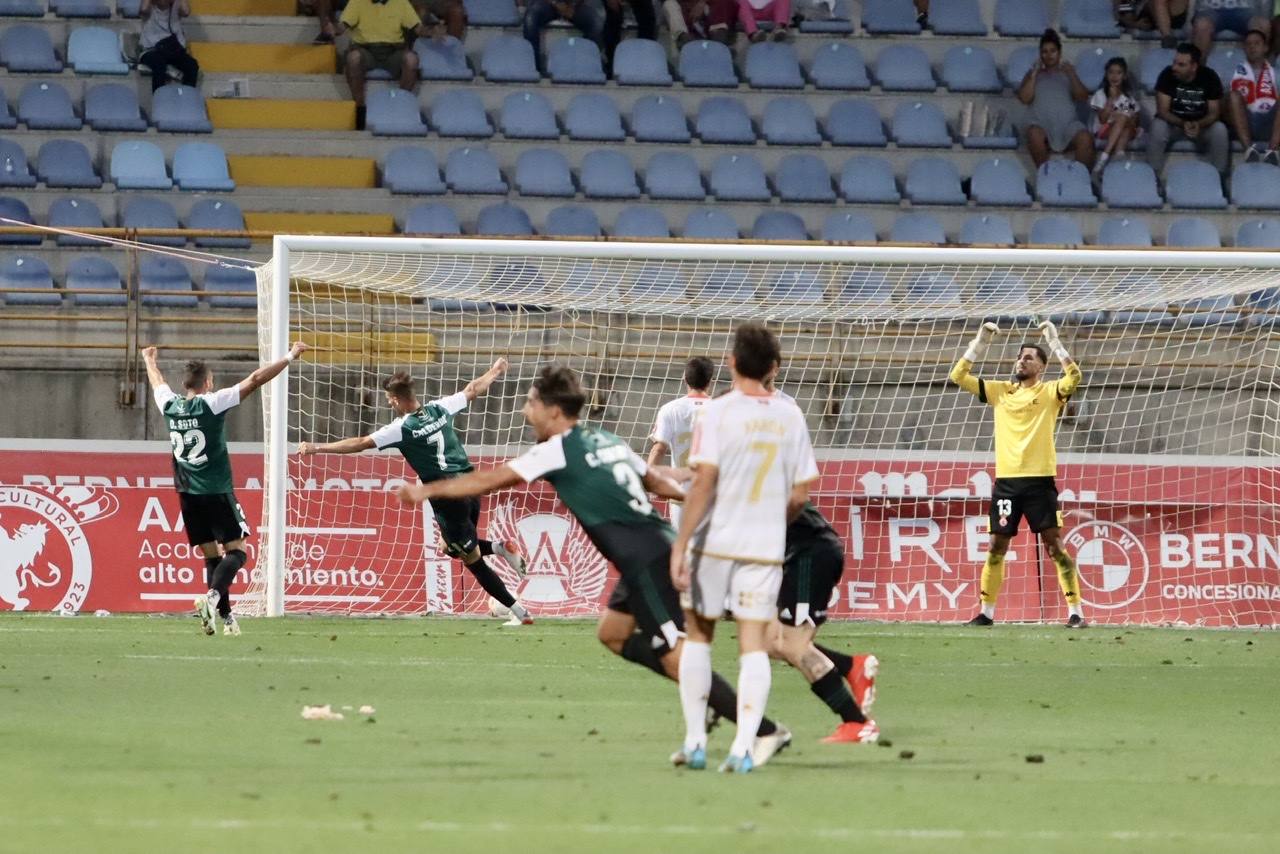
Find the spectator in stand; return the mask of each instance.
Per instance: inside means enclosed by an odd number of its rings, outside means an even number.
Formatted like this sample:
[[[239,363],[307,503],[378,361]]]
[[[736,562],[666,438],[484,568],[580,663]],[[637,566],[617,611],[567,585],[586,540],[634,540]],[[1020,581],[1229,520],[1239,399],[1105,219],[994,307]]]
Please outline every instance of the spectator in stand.
[[[425,22],[442,21],[445,33],[461,41],[465,39],[466,27],[468,22],[464,6],[461,0],[410,0],[419,17]],[[302,0],[309,11],[314,11],[320,23],[320,32],[314,41],[315,44],[328,44],[334,42],[336,31],[334,11],[334,0]],[[344,0],[339,0],[340,5],[345,5]]]
[[[1246,162],[1258,160],[1280,165],[1280,123],[1275,121],[1277,94],[1275,69],[1267,59],[1268,41],[1266,34],[1259,30],[1249,30],[1244,39],[1245,60],[1237,65],[1230,82],[1228,101],[1228,115],[1236,135],[1244,148]]]
[[[758,28],[758,21],[773,21],[772,33],[774,41],[786,41],[789,36],[789,25],[791,17],[791,0],[738,0],[738,21],[751,42],[761,42],[768,38],[766,34]]]
[[[1166,48],[1174,48],[1179,40],[1173,30],[1180,30],[1185,26],[1190,8],[1191,0],[1114,0],[1117,20],[1125,29],[1146,31],[1155,30],[1160,33],[1162,46]]]
[[[690,41],[708,39],[728,45],[732,40],[732,27],[736,12],[735,0],[664,0],[663,10],[667,25],[677,50]]]
[[[139,64],[150,68],[153,92],[169,82],[168,68],[172,66],[179,71],[183,85],[193,87],[197,85],[199,69],[198,63],[187,49],[187,41],[181,20],[191,14],[189,0],[142,0],[139,13],[143,21],[139,44],[140,49]]]
[[[603,35],[603,51],[606,74],[612,75],[612,64],[614,53],[622,38],[623,18],[624,13],[623,6],[624,0],[604,0],[605,17]],[[638,38],[656,40],[657,36],[657,21],[653,0],[625,0],[631,7],[636,21]]]
[[[1094,139],[1078,117],[1076,103],[1086,101],[1091,96],[1071,64],[1061,59],[1062,43],[1056,31],[1050,29],[1045,31],[1040,40],[1040,61],[1029,70],[1017,90],[1017,98],[1031,109],[1031,119],[1025,131],[1029,152],[1037,168],[1045,163],[1053,152],[1063,152],[1089,168],[1094,162]]]
[[[602,41],[603,25],[595,10],[587,0],[529,0],[523,21],[523,34],[533,47],[537,67],[541,71],[545,71],[542,47],[542,31],[558,18],[571,22],[587,38],[599,45]]]
[[[444,35],[440,21],[433,18],[425,25],[408,0],[349,0],[340,18],[335,35],[351,31],[351,44],[345,56],[345,73],[356,107],[356,128],[363,131],[365,125],[365,83],[368,72],[376,68],[384,69],[399,80],[400,89],[414,92],[418,79],[419,57],[408,47],[406,34],[428,37]]]
[[[1139,106],[1135,97],[1126,61],[1120,57],[1113,57],[1108,62],[1105,69],[1103,85],[1094,94],[1090,102],[1092,113],[1092,129],[1094,138],[1106,144],[1099,157],[1093,171],[1099,175],[1113,156],[1124,153],[1129,142],[1140,132],[1139,117]]]
[[[1202,57],[1208,57],[1212,50],[1216,34],[1225,30],[1229,30],[1238,34],[1254,29],[1269,33],[1272,0],[1196,0],[1192,25],[1192,42],[1199,48]]]
[[[915,8],[917,12],[917,23],[922,27],[927,26],[927,19],[929,8],[929,0],[913,0]]]
[[[1169,143],[1186,139],[1192,141],[1199,153],[1207,155],[1209,161],[1221,173],[1225,173],[1228,165],[1229,141],[1226,126],[1220,121],[1223,90],[1221,80],[1213,69],[1201,64],[1202,53],[1194,44],[1184,43],[1178,46],[1172,65],[1161,72],[1156,84],[1157,114],[1152,123],[1148,151],[1149,163],[1158,175],[1162,172]]]

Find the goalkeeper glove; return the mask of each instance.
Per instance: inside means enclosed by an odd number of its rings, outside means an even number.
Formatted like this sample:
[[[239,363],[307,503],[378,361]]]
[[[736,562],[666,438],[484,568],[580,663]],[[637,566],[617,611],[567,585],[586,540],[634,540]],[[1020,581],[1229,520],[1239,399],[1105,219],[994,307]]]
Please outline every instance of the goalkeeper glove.
[[[976,363],[984,356],[994,336],[1000,332],[999,328],[994,322],[986,322],[982,326],[964,354],[963,358],[971,363]]]
[[[1054,324],[1048,320],[1038,325],[1041,331],[1046,343],[1053,354],[1059,361],[1065,361],[1070,358],[1069,355],[1061,343],[1058,333]]]

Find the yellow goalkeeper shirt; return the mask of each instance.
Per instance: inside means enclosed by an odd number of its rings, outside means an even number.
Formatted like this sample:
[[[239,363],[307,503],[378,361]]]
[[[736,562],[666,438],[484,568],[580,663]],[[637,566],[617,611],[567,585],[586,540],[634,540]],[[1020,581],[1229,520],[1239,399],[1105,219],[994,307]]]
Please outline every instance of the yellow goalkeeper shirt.
[[[1039,383],[1028,388],[1017,382],[985,380],[970,375],[972,363],[962,358],[951,371],[949,379],[994,408],[995,434],[996,478],[1004,478],[1056,476],[1056,456],[1054,433],[1057,417],[1068,399],[1077,389],[1082,379],[1082,372],[1074,362],[1065,368],[1065,376],[1059,380]]]

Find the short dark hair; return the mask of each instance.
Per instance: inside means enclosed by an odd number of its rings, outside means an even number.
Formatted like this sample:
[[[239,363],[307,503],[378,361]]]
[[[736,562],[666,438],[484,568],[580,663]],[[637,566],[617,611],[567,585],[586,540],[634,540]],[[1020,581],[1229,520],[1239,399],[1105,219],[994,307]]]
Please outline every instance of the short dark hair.
[[[382,387],[385,391],[396,397],[408,400],[414,397],[415,390],[413,377],[406,371],[397,371],[383,381]]]
[[[1257,35],[1265,42],[1269,42],[1269,39],[1266,33],[1256,28],[1250,28],[1244,35],[1242,40],[1246,40],[1251,35]]]
[[[1054,44],[1060,51],[1062,47],[1061,38],[1055,29],[1047,28],[1040,37],[1039,46],[1042,47],[1047,43]]]
[[[186,362],[184,368],[183,388],[191,390],[200,391],[205,387],[209,374],[209,366],[202,360],[194,359]]]
[[[1195,45],[1189,42],[1184,42],[1177,44],[1176,53],[1182,54],[1187,56],[1198,65],[1202,62],[1202,54],[1199,48]]]
[[[1048,356],[1046,351],[1037,343],[1029,342],[1021,345],[1019,349],[1019,353],[1028,348],[1035,350],[1040,359],[1043,364],[1048,364]]]
[[[684,381],[688,387],[701,391],[706,391],[711,384],[715,371],[715,366],[711,359],[702,356],[692,358],[687,362],[684,372]]]
[[[761,323],[749,322],[738,326],[734,334],[733,353],[737,372],[744,377],[763,381],[781,360],[780,346],[777,337]]]
[[[558,407],[566,417],[576,418],[584,405],[586,397],[577,375],[571,368],[553,362],[543,367],[533,381],[533,387],[536,391],[539,399],[543,404]]]

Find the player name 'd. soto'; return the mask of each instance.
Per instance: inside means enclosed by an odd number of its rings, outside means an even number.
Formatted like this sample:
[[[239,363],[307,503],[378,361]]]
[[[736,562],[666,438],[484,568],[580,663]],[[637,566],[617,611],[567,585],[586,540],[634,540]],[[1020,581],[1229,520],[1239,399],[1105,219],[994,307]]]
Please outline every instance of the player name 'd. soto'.
[[[610,465],[629,460],[629,448],[624,445],[615,445],[586,452],[584,458],[588,466],[595,468],[601,465]]]
[[[199,427],[199,419],[195,418],[187,419],[170,419],[170,429],[175,430],[182,430],[193,429]]]

